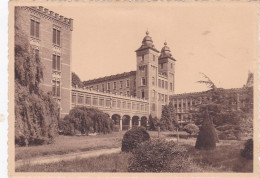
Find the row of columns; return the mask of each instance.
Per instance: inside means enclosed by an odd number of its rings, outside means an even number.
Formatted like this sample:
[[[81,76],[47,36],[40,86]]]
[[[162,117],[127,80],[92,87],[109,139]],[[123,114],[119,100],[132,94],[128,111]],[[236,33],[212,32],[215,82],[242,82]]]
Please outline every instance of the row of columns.
[[[123,116],[121,115],[117,115],[120,116],[119,121],[119,130],[122,131],[123,129]],[[133,117],[132,116],[128,116],[130,117],[129,120],[129,129],[131,129],[133,125],[132,124]],[[141,126],[141,117],[137,116],[139,117],[138,120],[138,126]],[[148,122],[148,118],[146,118],[146,122]],[[147,123],[146,124],[147,126]]]

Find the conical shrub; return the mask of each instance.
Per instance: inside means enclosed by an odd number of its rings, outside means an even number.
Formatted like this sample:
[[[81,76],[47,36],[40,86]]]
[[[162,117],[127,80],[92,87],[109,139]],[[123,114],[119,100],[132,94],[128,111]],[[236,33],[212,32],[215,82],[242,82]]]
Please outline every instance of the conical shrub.
[[[215,149],[216,147],[216,140],[217,136],[215,130],[212,120],[213,119],[208,118],[204,118],[202,125],[202,127],[200,129],[199,134],[197,138],[195,148],[198,149],[207,149],[205,150]]]

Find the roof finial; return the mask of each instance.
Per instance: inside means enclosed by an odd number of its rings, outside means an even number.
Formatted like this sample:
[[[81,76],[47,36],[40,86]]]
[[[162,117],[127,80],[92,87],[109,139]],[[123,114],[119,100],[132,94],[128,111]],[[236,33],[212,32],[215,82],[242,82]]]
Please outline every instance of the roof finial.
[[[146,35],[149,35],[149,32],[147,28]]]
[[[167,43],[165,39],[164,45],[165,45],[166,47]]]

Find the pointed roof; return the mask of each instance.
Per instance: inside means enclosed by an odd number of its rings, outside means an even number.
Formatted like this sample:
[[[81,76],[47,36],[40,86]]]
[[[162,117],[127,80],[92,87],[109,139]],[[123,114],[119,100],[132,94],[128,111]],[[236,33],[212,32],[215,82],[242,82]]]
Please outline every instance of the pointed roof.
[[[158,59],[161,60],[159,59],[169,58],[175,61],[176,61],[172,56],[170,49],[167,45],[167,41],[166,43],[165,41],[164,46],[161,51],[161,54]]]
[[[136,52],[139,51],[146,49],[151,49],[157,52],[159,52],[155,47],[153,43],[152,39],[149,35],[149,33],[147,30],[146,35],[143,39],[141,47],[136,50]]]

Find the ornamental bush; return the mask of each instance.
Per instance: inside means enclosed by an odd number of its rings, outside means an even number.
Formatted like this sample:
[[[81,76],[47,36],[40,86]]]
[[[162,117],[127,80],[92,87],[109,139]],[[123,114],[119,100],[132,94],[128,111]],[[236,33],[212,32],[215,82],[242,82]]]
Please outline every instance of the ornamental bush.
[[[108,114],[107,114],[100,110],[95,108],[81,107],[75,107],[70,111],[69,115],[66,115],[64,119],[60,124],[60,132],[66,135],[75,135],[78,130],[81,134],[87,134],[90,132],[104,133],[105,134],[112,132],[114,128],[114,124],[113,120],[109,118]]]
[[[194,135],[198,134],[199,131],[199,127],[194,124],[188,124],[182,129],[185,131],[191,135],[189,136]]]
[[[178,146],[175,142],[171,141],[167,141],[163,139],[157,139],[153,140],[150,140],[142,143],[138,145],[137,149],[134,149],[130,158],[129,159],[129,164],[128,171],[131,172],[182,172],[187,171],[187,169],[192,166],[190,166],[191,163],[188,158],[186,148],[182,146]]]
[[[215,149],[216,147],[216,142],[217,138],[216,131],[213,124],[212,119],[205,117],[203,121],[202,126],[200,129],[196,142],[195,148],[198,149],[207,149],[205,150]]]
[[[144,127],[135,127],[137,128],[133,128],[125,133],[123,137],[121,150],[124,152],[128,152],[131,151],[137,147],[138,145],[139,144],[145,141],[150,140],[150,136],[149,134]]]
[[[246,158],[247,159],[253,159],[253,139],[248,139],[246,143],[245,142],[245,146],[243,150],[241,150],[241,156]]]

